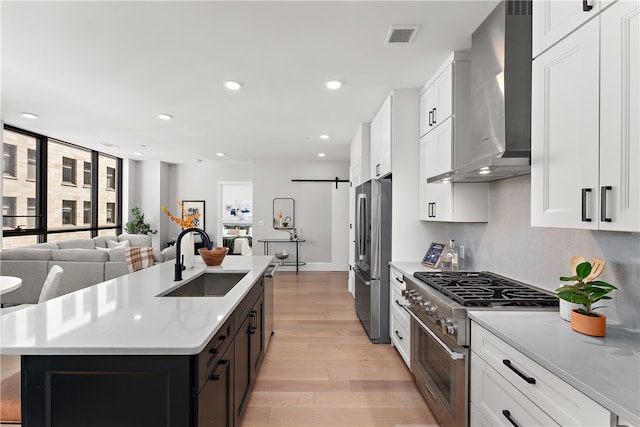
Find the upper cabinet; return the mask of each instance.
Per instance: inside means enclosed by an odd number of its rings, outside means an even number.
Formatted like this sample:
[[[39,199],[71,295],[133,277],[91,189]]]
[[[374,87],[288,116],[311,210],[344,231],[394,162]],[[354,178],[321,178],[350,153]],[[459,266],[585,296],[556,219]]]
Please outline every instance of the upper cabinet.
[[[601,6],[601,0],[537,0],[533,2],[533,58],[537,56],[587,21],[596,17],[600,10]]]
[[[371,144],[370,151],[370,179],[381,178],[391,173],[392,165],[392,123],[393,117],[392,113],[393,103],[393,92],[385,100],[372,121],[370,127],[370,140]]]
[[[453,63],[449,63],[428,85],[420,97],[420,137],[453,115],[453,107],[454,103],[453,98],[453,88],[454,68]],[[468,57],[467,52],[463,52],[464,56]],[[460,74],[460,69],[457,73]]]
[[[456,152],[455,147],[460,146],[459,141],[470,139],[470,75],[471,65],[469,52],[454,52],[424,87],[420,97],[420,144],[419,219],[429,221],[474,222],[486,222],[488,218],[488,183],[463,184],[443,183],[427,183],[427,179],[453,169],[456,158],[466,154]]]
[[[533,65],[532,120],[532,226],[538,226],[625,231],[640,231],[640,87],[638,82],[640,42],[639,2],[618,1],[606,8],[597,16],[534,59]]]
[[[351,142],[350,149],[350,159],[351,183],[354,188],[370,179],[370,127],[369,123],[363,123],[358,128]]]

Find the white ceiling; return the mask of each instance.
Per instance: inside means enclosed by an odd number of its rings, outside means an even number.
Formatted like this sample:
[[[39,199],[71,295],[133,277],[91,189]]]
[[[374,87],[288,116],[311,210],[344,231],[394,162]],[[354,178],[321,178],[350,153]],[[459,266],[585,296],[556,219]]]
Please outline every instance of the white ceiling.
[[[370,121],[390,89],[420,88],[451,51],[470,48],[470,35],[498,1],[447,1],[283,1],[232,2],[204,1],[57,2],[2,1],[2,116],[4,123],[126,158],[136,158],[132,152],[143,151],[142,158],[178,163],[215,160],[217,151],[226,153],[225,161],[241,161],[267,157],[310,159],[323,151],[328,159],[348,159],[350,141],[359,123]],[[393,24],[421,25],[413,44],[401,46],[384,45],[386,35]],[[240,81],[244,87],[238,92],[227,91],[222,82],[230,79]],[[323,82],[332,79],[343,81],[340,91],[328,91]],[[175,118],[169,122],[157,119],[159,113],[169,113]],[[22,118],[21,111],[39,114],[38,120]],[[320,141],[319,134],[330,134],[330,140]]]

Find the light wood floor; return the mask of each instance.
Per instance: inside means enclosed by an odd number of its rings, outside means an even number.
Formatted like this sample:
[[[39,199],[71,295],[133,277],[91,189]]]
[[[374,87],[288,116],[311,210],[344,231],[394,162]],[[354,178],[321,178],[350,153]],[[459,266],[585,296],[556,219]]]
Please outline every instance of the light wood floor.
[[[370,342],[355,312],[353,299],[347,290],[347,273],[339,272],[277,272],[274,288],[274,327],[275,331],[263,363],[241,427],[272,426],[361,426],[414,427],[437,426],[436,421],[417,390],[411,373],[394,347]]]

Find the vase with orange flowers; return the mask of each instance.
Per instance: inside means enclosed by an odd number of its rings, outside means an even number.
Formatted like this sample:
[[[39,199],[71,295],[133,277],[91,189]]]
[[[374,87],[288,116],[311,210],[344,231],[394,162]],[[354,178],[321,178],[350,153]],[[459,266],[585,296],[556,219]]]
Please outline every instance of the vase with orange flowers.
[[[177,200],[176,201],[181,210],[182,218],[175,216],[164,206],[161,207],[162,212],[164,212],[170,220],[180,225],[183,229],[192,228],[194,227],[194,221],[200,217],[200,213],[189,215],[181,202]],[[184,258],[182,262],[185,268],[193,268],[195,255],[195,247],[193,233],[189,233],[182,237],[180,251]]]

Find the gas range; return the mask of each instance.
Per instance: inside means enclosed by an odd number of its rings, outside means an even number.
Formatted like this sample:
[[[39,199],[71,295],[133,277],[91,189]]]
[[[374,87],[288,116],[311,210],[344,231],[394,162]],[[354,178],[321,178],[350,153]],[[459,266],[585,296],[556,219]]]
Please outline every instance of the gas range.
[[[471,343],[468,335],[467,310],[557,310],[559,305],[557,297],[551,292],[490,272],[481,271],[479,272],[416,272],[413,277],[408,277],[406,289],[404,295],[408,302],[407,308],[417,316],[443,339],[453,346],[467,346]]]
[[[402,294],[408,303],[403,305],[411,317],[411,366],[418,388],[442,427],[468,427],[469,417],[469,383],[470,321],[467,315],[467,310],[558,310],[558,299],[553,293],[489,272],[417,272],[412,276],[404,276],[406,287]]]

